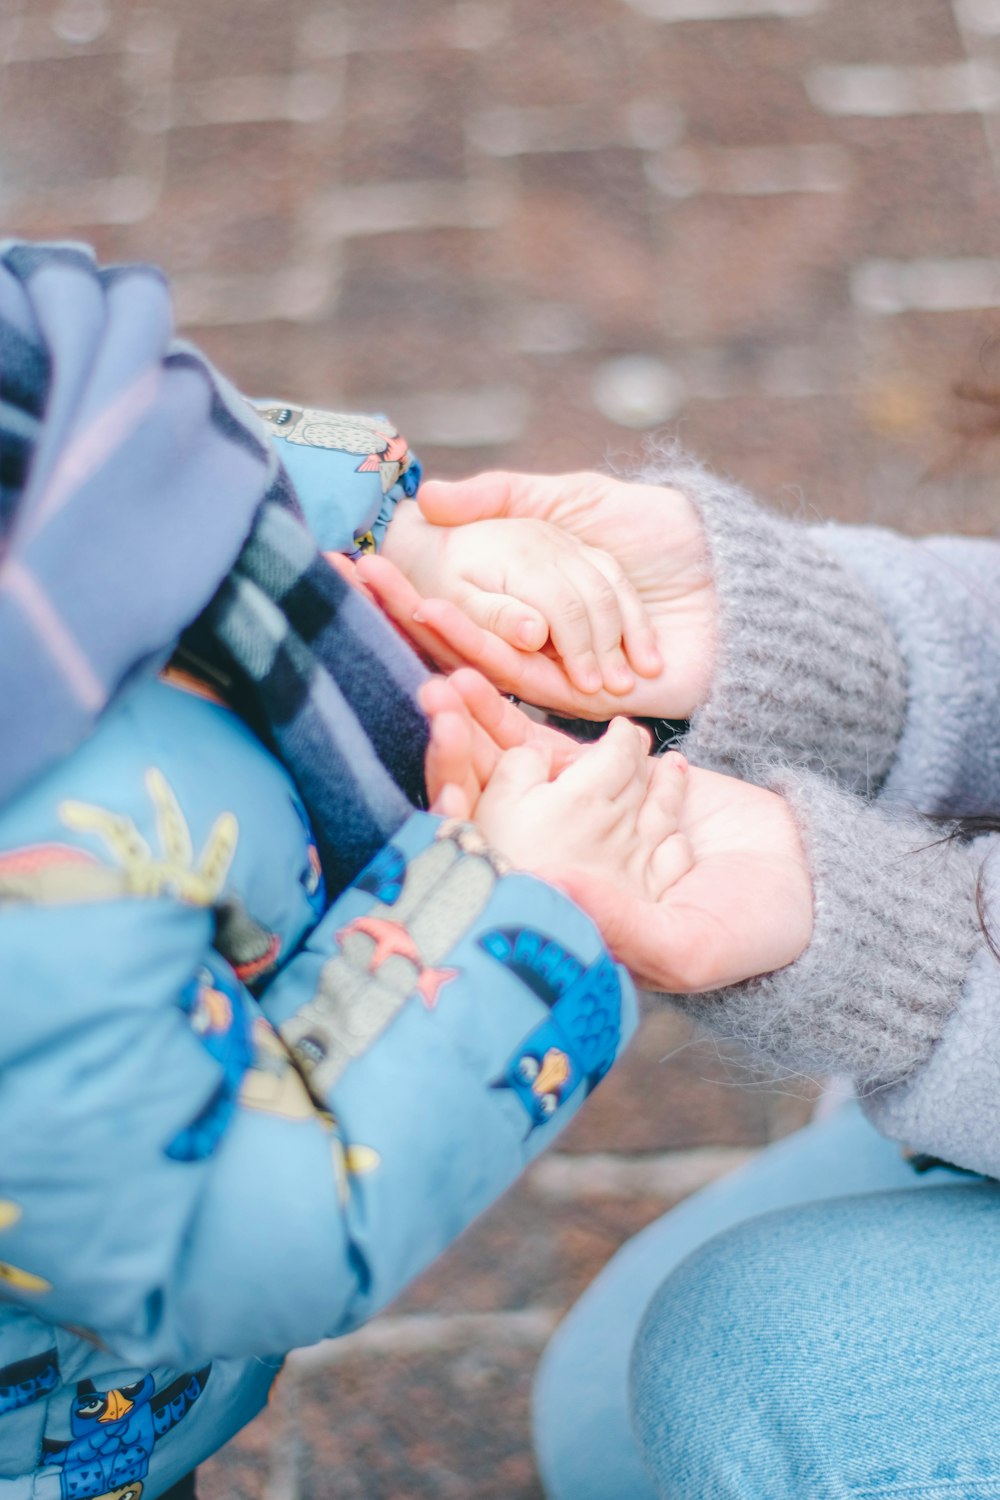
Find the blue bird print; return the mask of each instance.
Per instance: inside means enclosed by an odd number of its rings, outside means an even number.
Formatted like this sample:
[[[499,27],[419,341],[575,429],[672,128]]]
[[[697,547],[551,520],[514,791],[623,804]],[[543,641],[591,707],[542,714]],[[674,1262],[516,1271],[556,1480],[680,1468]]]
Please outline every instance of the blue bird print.
[[[532,1119],[528,1134],[551,1118],[559,1106],[582,1085],[588,1094],[608,1071],[617,1052],[621,1031],[621,984],[616,965],[605,955],[588,967],[558,943],[528,927],[491,929],[478,939],[485,951],[524,983],[549,1009],[549,1015],[533,1029],[508,1060],[494,1087],[513,1090]]]
[[[379,851],[354,882],[355,887],[371,894],[379,901],[388,906],[395,905],[399,900],[405,881],[407,863],[405,855],[397,846],[389,844]]]
[[[182,1375],[157,1392],[152,1374],[145,1374],[138,1381],[107,1390],[97,1390],[91,1381],[79,1382],[70,1415],[71,1440],[65,1442],[43,1439],[43,1458],[60,1469],[61,1500],[89,1500],[146,1478],[156,1443],[187,1415],[205,1388],[211,1365]]]
[[[252,1018],[233,971],[225,961],[213,955],[207,958],[179,997],[178,1004],[188,1017],[192,1030],[221,1071],[217,1086],[195,1119],[184,1126],[166,1146],[165,1153],[172,1160],[191,1162],[206,1160],[218,1146],[236,1109],[241,1086],[254,1058]]]
[[[21,1409],[48,1395],[59,1384],[58,1350],[54,1347],[40,1354],[30,1356],[0,1369],[0,1417],[8,1412]]]

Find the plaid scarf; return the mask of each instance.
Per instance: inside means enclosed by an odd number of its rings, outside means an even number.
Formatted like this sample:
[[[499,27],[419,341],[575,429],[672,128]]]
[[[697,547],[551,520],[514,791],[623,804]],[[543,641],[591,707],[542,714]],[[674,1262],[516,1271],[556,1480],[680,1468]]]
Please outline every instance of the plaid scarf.
[[[233,699],[287,766],[311,815],[331,896],[342,889],[421,801],[427,729],[414,697],[424,669],[388,623],[323,560],[305,527],[292,487],[255,412],[194,348],[174,339],[168,286],[160,273],[147,265],[100,269],[85,246],[0,243],[0,749],[0,805],[84,740],[106,710],[137,677],[160,670],[178,645],[230,688]]]

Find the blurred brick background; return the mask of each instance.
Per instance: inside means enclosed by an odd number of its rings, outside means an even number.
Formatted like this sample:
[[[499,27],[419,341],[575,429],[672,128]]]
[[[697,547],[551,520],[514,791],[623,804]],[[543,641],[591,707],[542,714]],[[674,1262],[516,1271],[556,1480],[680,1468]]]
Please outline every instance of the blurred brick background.
[[[674,434],[781,506],[915,528],[994,529],[996,454],[957,441],[955,381],[1000,376],[1000,274],[996,184],[1000,134],[1000,0],[149,0],[0,0],[0,214],[6,233],[90,239],[105,258],[155,258],[172,274],[183,326],[245,390],[335,406],[388,409],[433,473],[454,474],[496,464],[551,470],[592,466],[638,453],[647,434]],[[538,1499],[527,1430],[530,1372],[553,1322],[625,1237],[689,1191],[806,1118],[814,1088],[807,1079],[768,1086],[661,1012],[564,1143],[383,1320],[356,1338],[293,1360],[266,1415],[203,1471],[205,1500],[404,1500],[409,1497]]]

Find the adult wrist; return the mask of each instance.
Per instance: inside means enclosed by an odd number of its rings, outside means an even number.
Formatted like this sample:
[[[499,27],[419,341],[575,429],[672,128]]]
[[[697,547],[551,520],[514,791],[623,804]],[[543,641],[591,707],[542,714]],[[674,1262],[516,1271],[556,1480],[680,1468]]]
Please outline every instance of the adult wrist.
[[[780,1068],[808,1074],[835,1072],[850,1074],[865,1091],[908,1077],[927,1062],[959,1000],[973,958],[983,944],[975,901],[980,859],[973,849],[916,815],[868,804],[815,775],[781,766],[757,766],[755,779],[783,795],[797,824],[813,884],[813,932],[807,949],[784,969],[706,995],[671,998],[710,1028],[738,1040]]]
[[[694,762],[743,775],[764,748],[794,765],[822,770],[847,788],[870,795],[881,785],[893,762],[906,720],[907,677],[898,645],[872,594],[810,528],[759,509],[739,487],[710,473],[682,454],[670,457],[657,472],[664,481],[687,495],[701,517],[719,611],[718,641],[711,683],[701,707],[693,714],[684,749]]]

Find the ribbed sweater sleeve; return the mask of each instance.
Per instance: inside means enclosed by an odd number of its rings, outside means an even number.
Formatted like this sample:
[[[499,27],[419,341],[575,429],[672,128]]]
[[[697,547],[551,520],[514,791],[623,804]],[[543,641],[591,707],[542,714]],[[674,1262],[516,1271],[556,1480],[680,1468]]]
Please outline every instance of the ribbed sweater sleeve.
[[[737,485],[712,474],[680,451],[664,455],[642,478],[674,486],[697,507],[704,525],[720,611],[719,649],[709,699],[694,715],[683,749],[696,764],[745,776],[762,753],[828,774],[847,788],[869,795],[877,789],[891,766],[906,717],[906,675],[898,647],[873,596],[819,536],[804,525],[761,511]]]
[[[983,850],[947,838],[949,831],[916,816],[867,803],[806,771],[761,767],[754,778],[787,797],[799,827],[814,883],[814,933],[807,951],[786,969],[710,994],[668,997],[710,1029],[740,1041],[785,1071],[849,1073],[865,1091],[901,1080],[926,1062],[960,1000],[969,967],[986,942],[978,920],[976,894]]]

